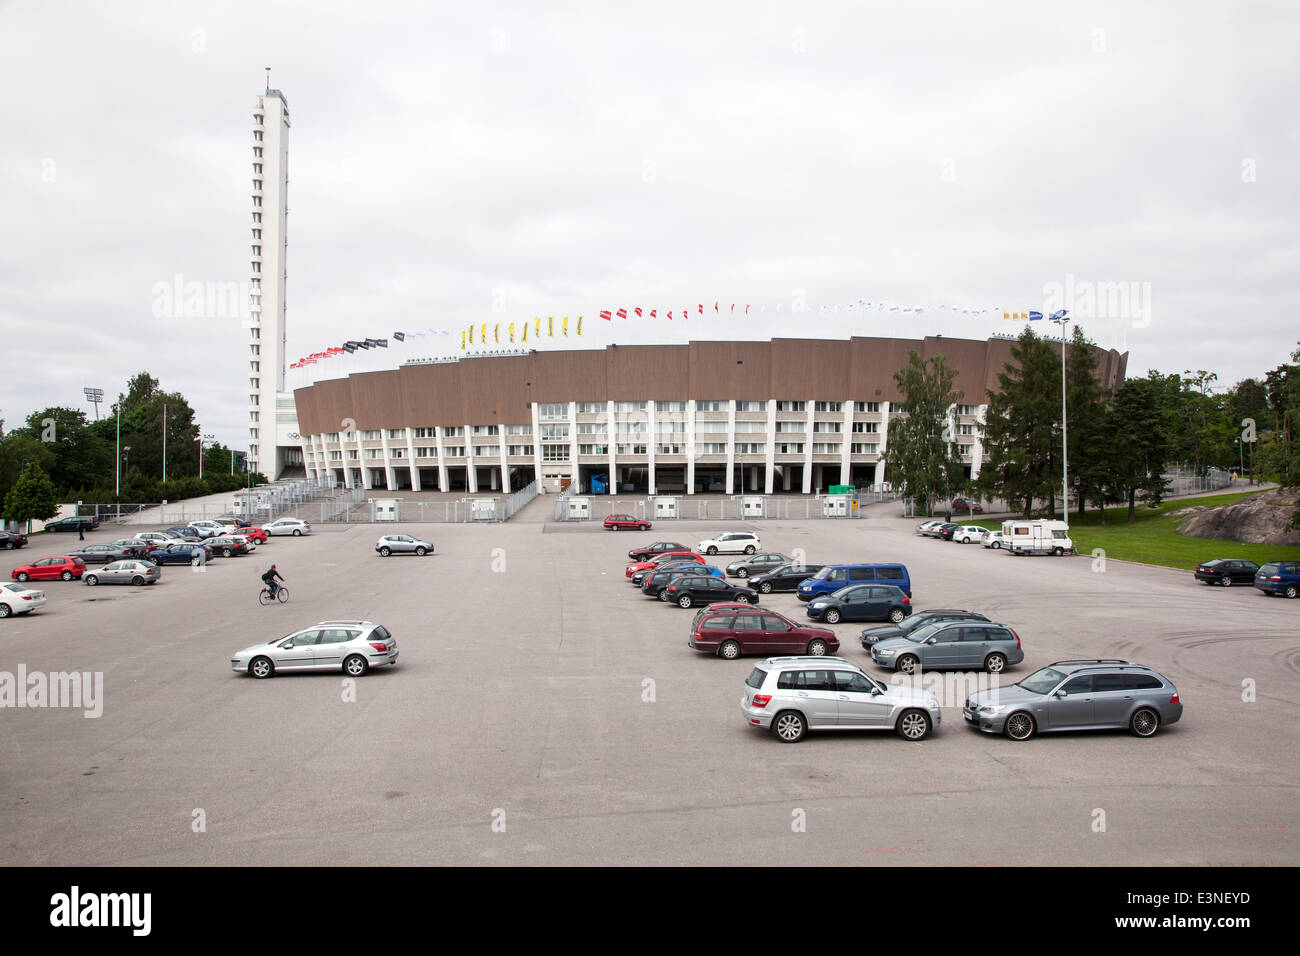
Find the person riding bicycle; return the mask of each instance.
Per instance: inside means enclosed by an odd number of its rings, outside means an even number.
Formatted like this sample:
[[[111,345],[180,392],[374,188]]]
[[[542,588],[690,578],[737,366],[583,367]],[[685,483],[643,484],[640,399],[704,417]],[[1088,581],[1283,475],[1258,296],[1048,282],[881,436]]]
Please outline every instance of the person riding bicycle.
[[[266,585],[270,592],[272,598],[275,598],[279,589],[275,579],[284,580],[279,574],[274,563],[270,569],[263,574],[261,579]]]

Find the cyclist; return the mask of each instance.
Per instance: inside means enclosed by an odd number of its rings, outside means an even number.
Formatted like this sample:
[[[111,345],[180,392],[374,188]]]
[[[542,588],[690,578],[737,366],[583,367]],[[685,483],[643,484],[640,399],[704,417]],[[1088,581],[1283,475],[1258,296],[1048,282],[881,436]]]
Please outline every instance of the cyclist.
[[[268,588],[273,599],[276,597],[279,588],[275,579],[284,580],[279,574],[274,563],[270,569],[263,574],[261,579]]]

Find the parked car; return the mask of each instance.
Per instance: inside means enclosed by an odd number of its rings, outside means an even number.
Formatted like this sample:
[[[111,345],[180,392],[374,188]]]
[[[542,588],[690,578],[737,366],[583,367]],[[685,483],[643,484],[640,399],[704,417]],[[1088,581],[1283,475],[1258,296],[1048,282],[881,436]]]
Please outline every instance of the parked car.
[[[115,584],[140,586],[157,583],[161,577],[161,568],[154,561],[138,560],[127,560],[109,564],[99,569],[85,573],[83,580],[87,586],[95,586],[101,584]]]
[[[398,553],[410,553],[422,556],[435,550],[433,543],[404,534],[391,534],[380,537],[376,543],[375,548],[376,552],[385,557]]]
[[[211,550],[212,556],[219,556],[227,558],[238,555],[244,555],[250,553],[252,549],[248,541],[241,536],[222,535],[204,539],[203,543]]]
[[[777,553],[760,553],[731,563],[725,568],[727,576],[732,576],[744,579],[771,571],[777,568],[791,563],[791,558],[785,555]]]
[[[761,543],[758,535],[751,532],[728,532],[700,542],[696,548],[698,552],[712,556],[721,553],[743,553],[751,555],[757,553]]]
[[[1264,564],[1258,570],[1254,579],[1254,586],[1267,595],[1280,594],[1288,598],[1295,598],[1300,590],[1300,562],[1290,561],[1277,561]]]
[[[933,519],[921,523],[916,526],[914,530],[917,534],[927,537],[930,531],[945,523],[942,519]]]
[[[248,539],[256,545],[267,543],[269,536],[264,529],[252,526],[240,528],[238,534]]]
[[[149,542],[160,548],[174,540],[178,540],[180,536],[178,534],[166,532],[149,532],[147,531],[138,533],[134,536],[137,540]]]
[[[262,526],[262,530],[271,536],[280,535],[302,536],[311,534],[311,527],[308,522],[295,518],[281,518]]]
[[[146,549],[129,549],[113,544],[96,544],[87,546],[67,552],[69,556],[81,558],[86,564],[105,564],[143,555]]]
[[[1009,665],[1022,663],[1024,655],[1019,636],[1012,628],[995,622],[959,622],[933,623],[914,630],[905,636],[877,641],[870,650],[873,662],[884,668],[911,674],[919,667],[927,670],[950,669],[982,669],[992,673],[1000,673]]]
[[[131,558],[143,558],[158,547],[156,543],[133,538],[131,539],[118,539],[110,544],[123,551],[125,556]]]
[[[17,532],[4,531],[0,530],[0,547],[10,550],[24,547],[28,542],[27,536]]]
[[[980,526],[968,525],[961,526],[959,525],[952,535],[952,540],[962,544],[975,543],[983,543],[984,538],[988,535],[988,530]]]
[[[936,623],[951,621],[967,621],[984,622],[988,620],[984,615],[969,611],[954,609],[930,609],[915,613],[902,622],[865,629],[861,632],[859,640],[864,650],[869,651],[874,644],[884,639],[904,637],[918,628]]]
[[[749,577],[750,586],[765,594],[775,591],[794,591],[802,581],[814,576],[822,569],[823,565],[810,565],[790,563],[763,574]]]
[[[212,558],[213,552],[203,544],[185,542],[181,541],[172,543],[151,553],[147,560],[159,565],[172,564],[192,564],[197,556],[202,563]]]
[[[645,575],[639,586],[643,594],[653,597],[659,597],[665,587],[673,580],[685,574],[702,574],[722,578],[724,573],[713,565],[693,563],[672,566],[639,573]]]
[[[1137,737],[1152,737],[1162,725],[1180,720],[1183,709],[1177,690],[1169,680],[1150,667],[1119,660],[1076,660],[1057,662],[1039,669],[1016,684],[973,693],[964,703],[963,716],[969,725],[987,733],[1002,733],[1013,740],[1024,741],[1038,733],[1127,727]]]
[[[1069,537],[1069,527],[1066,521],[1046,519],[1028,520],[1006,520],[1002,527],[1004,546],[1008,548],[1013,555],[1046,554],[1057,556],[1074,552],[1074,543]]]
[[[684,553],[690,553],[690,549],[687,545],[674,542],[661,541],[639,548],[634,548],[628,552],[628,558],[634,562],[644,562],[658,555],[671,552]]]
[[[759,594],[748,587],[727,583],[725,578],[703,575],[679,575],[660,591],[660,599],[687,608],[700,603],[711,603],[719,601],[740,601],[757,604],[759,600]]]
[[[960,526],[958,524],[950,522],[946,522],[933,531],[931,536],[941,540],[953,540],[955,533]]]
[[[44,530],[51,532],[76,532],[80,530],[89,531],[99,528],[99,519],[93,516],[70,516],[45,523]]]
[[[834,632],[825,628],[801,626],[774,611],[747,607],[742,610],[711,607],[696,615],[687,645],[697,650],[730,659],[746,654],[796,653],[820,656],[838,651],[839,642]]]
[[[984,548],[995,549],[1001,550],[1004,546],[1004,536],[1002,530],[994,530],[988,532],[982,543]]]
[[[64,555],[58,556],[46,557],[18,567],[11,571],[11,579],[23,582],[31,580],[52,580],[57,579],[67,581],[80,578],[85,571],[86,565],[83,559]]]
[[[203,519],[191,522],[190,526],[194,528],[202,538],[214,537],[223,533],[223,527],[215,521]]]
[[[899,623],[912,613],[911,600],[897,587],[879,584],[846,586],[830,594],[819,595],[808,603],[806,613],[812,620],[823,620],[827,623],[834,624],[842,620],[851,621],[881,621],[888,620]]]
[[[609,530],[627,530],[648,531],[652,526],[651,522],[637,518],[629,514],[612,514],[604,520],[604,529]]]
[[[1227,587],[1236,584],[1253,584],[1260,567],[1253,562],[1235,559],[1214,559],[1198,565],[1193,573],[1195,579],[1205,584],[1216,584]]]
[[[625,569],[625,577],[630,579],[635,573],[682,561],[692,561],[703,564],[705,560],[702,556],[689,551],[680,551],[676,552],[663,552],[644,561],[627,565]]]
[[[818,572],[798,585],[796,595],[802,601],[808,601],[820,594],[828,594],[850,584],[878,582],[898,587],[910,598],[912,594],[910,579],[906,566],[899,564],[861,564],[849,565],[824,565]]]
[[[45,595],[43,591],[28,588],[18,583],[6,582],[0,584],[0,618],[5,618],[13,615],[28,614],[35,610],[42,608],[46,602]]]
[[[240,517],[232,515],[223,515],[216,519],[219,523],[231,526],[238,529],[244,529],[251,526],[250,521]]]
[[[340,671],[351,677],[363,676],[373,667],[395,665],[399,654],[396,638],[382,625],[364,621],[323,621],[275,640],[250,646],[236,653],[231,659],[232,670],[261,679],[269,678],[281,672],[300,671]]]
[[[865,673],[861,668],[839,657],[774,657],[757,664],[746,681],[741,704],[742,717],[748,726],[771,730],[781,742],[796,743],[809,731],[830,730],[893,730],[906,740],[922,740],[940,726],[941,718],[938,696],[920,687],[887,684]]]
[[[985,511],[980,504],[972,499],[959,497],[952,500],[950,507],[950,511],[955,514],[965,513],[968,514],[981,514]]]
[[[182,539],[191,538],[197,538],[201,537],[197,529],[191,526],[187,525],[185,526],[176,526],[166,529],[168,532],[172,532]]]

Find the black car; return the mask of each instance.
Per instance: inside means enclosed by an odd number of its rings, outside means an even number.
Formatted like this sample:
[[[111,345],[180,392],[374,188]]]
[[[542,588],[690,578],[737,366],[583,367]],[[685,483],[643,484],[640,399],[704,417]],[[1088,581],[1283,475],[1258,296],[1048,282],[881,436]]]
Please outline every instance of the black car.
[[[870,650],[871,646],[881,640],[905,636],[918,627],[940,622],[961,621],[987,622],[988,618],[979,613],[956,609],[930,609],[913,615],[901,623],[869,628],[861,631],[860,642],[864,650]]]
[[[960,526],[956,523],[948,522],[939,527],[933,537],[949,541],[953,540],[954,534]]]
[[[49,532],[76,532],[80,529],[86,531],[95,530],[99,525],[99,519],[93,516],[72,516],[45,523],[44,529]]]
[[[849,585],[829,594],[820,594],[813,597],[806,606],[806,613],[810,619],[832,624],[842,621],[879,621],[888,620],[899,624],[912,614],[911,601],[900,588],[890,585],[874,584]]]
[[[724,571],[727,576],[743,578],[752,577],[774,570],[791,562],[791,557],[777,553],[763,553],[749,556],[727,565]]]
[[[688,574],[702,566],[697,562],[692,561],[644,572],[637,572],[643,576],[640,586],[642,592],[648,596],[658,597],[664,588],[673,580],[683,574]]]
[[[759,603],[759,593],[745,586],[729,584],[724,578],[699,575],[682,575],[677,577],[666,586],[660,594],[660,599],[676,604],[680,607],[687,608],[697,604],[703,604],[733,601],[755,604]]]
[[[687,545],[671,542],[656,542],[646,547],[634,549],[628,552],[628,558],[635,562],[645,562],[664,552],[679,551],[688,552],[692,549]]]
[[[137,558],[142,555],[129,552],[127,548],[112,544],[88,545],[76,550],[65,552],[68,556],[81,558],[86,564],[106,564],[131,558]]]
[[[1230,586],[1234,584],[1253,584],[1260,566],[1251,561],[1236,559],[1217,559],[1199,564],[1194,573],[1195,579],[1207,584],[1217,584],[1223,586]]]
[[[25,546],[28,542],[27,537],[20,533],[0,530],[0,547],[11,550]]]
[[[797,564],[791,563],[760,575],[752,576],[749,580],[752,587],[765,594],[775,591],[794,591],[800,582],[815,575],[822,569],[822,565]]]

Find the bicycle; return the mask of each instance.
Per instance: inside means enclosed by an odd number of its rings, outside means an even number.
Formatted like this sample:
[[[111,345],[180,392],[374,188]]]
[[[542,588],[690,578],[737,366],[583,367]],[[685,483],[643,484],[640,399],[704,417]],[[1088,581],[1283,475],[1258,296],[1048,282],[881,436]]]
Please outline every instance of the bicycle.
[[[263,588],[259,594],[259,601],[264,606],[271,604],[275,599],[282,603],[286,603],[289,597],[287,588],[281,585],[277,590],[274,599],[269,588]]]

